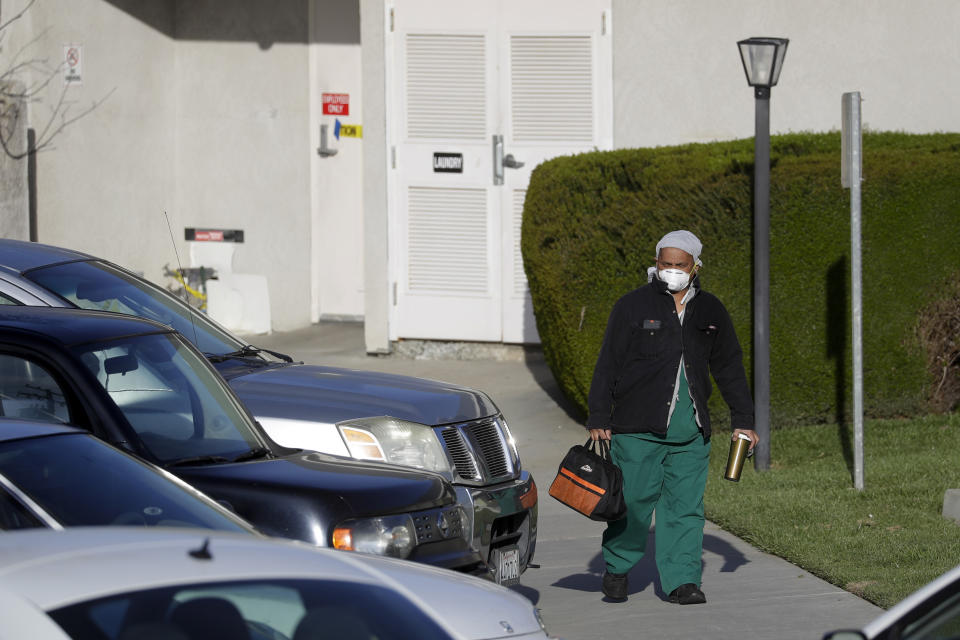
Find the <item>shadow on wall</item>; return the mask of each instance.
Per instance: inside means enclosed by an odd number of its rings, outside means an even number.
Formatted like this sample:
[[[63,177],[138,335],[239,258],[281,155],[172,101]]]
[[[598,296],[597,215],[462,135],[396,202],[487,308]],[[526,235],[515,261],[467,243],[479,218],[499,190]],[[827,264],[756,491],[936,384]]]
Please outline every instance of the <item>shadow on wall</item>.
[[[277,43],[291,43],[360,44],[359,0],[273,0],[267,3],[260,0],[232,0],[228,4],[217,0],[105,0],[111,5],[168,37],[177,40],[240,42],[255,42],[262,49],[268,49]],[[316,14],[316,30],[310,34],[310,7],[312,3]]]

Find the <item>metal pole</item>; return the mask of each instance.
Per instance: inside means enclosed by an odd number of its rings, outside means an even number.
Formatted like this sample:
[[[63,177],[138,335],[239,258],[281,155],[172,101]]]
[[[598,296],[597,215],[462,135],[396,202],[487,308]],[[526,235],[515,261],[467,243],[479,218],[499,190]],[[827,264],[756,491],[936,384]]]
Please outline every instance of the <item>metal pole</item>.
[[[755,87],[756,116],[755,121],[754,225],[754,330],[753,335],[754,365],[755,427],[760,440],[755,453],[755,470],[764,471],[770,469],[770,377],[769,308],[769,257],[770,249],[769,228],[770,145],[769,132],[769,115],[770,87]]]
[[[861,97],[859,92],[843,93],[845,122],[848,136],[848,149],[847,166],[849,178],[851,219],[851,269],[853,366],[854,442],[854,484],[856,489],[861,492],[864,488],[863,373],[862,326],[862,273],[861,250],[861,184],[862,178]]]

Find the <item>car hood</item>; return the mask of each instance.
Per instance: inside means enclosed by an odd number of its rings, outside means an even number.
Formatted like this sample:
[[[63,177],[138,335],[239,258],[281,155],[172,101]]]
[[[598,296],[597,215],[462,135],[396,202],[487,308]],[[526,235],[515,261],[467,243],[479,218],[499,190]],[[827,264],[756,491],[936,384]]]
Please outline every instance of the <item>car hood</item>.
[[[220,369],[236,393],[255,416],[333,423],[362,417],[387,416],[431,426],[469,421],[495,415],[499,412],[492,400],[482,392],[448,383],[406,376],[366,371],[310,365],[295,364],[258,370],[248,373],[234,368]]]
[[[235,495],[239,491],[262,500],[303,500],[318,503],[325,499],[345,503],[354,517],[381,515],[430,509],[454,503],[456,498],[452,485],[436,474],[380,464],[369,464],[312,452],[246,462],[171,468],[172,472],[216,498],[225,492]]]

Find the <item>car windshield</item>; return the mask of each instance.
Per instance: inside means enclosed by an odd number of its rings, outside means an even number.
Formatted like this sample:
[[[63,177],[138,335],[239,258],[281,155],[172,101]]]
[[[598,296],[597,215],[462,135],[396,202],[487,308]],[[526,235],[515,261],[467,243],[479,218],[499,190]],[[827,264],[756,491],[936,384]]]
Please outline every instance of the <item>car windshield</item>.
[[[244,348],[244,344],[213,322],[205,315],[198,312],[171,293],[103,261],[79,261],[39,268],[27,272],[24,276],[80,308],[115,312],[155,320],[172,327],[193,342],[204,353],[217,355],[236,352]]]
[[[161,463],[186,463],[190,460],[215,462],[230,461],[264,450],[265,446],[254,424],[241,407],[237,399],[206,361],[173,332],[121,338],[105,342],[74,346],[73,350],[115,402],[147,450]]]
[[[192,527],[233,531],[252,531],[245,524],[217,507],[207,498],[187,485],[167,474],[137,460],[88,435],[78,433],[17,440],[0,443],[0,475],[31,499],[63,526],[87,526],[110,525]]]
[[[450,635],[416,605],[402,595],[382,586],[338,580],[272,579],[185,585],[126,593],[75,604],[48,613],[73,638],[203,638],[216,637],[258,640],[306,640],[329,638],[356,640],[449,639]],[[212,553],[216,558],[216,544],[214,540]]]

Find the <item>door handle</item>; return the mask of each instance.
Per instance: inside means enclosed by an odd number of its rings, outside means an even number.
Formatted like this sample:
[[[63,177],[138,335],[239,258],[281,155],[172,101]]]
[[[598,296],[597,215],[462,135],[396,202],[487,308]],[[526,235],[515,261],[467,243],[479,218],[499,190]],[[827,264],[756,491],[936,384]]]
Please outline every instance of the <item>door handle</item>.
[[[504,163],[505,159],[503,155],[503,135],[493,134],[492,139],[493,165],[493,183],[495,186],[504,184]]]
[[[525,163],[521,161],[516,160],[512,154],[507,154],[503,159],[503,165],[508,168],[517,169],[523,167]]]

